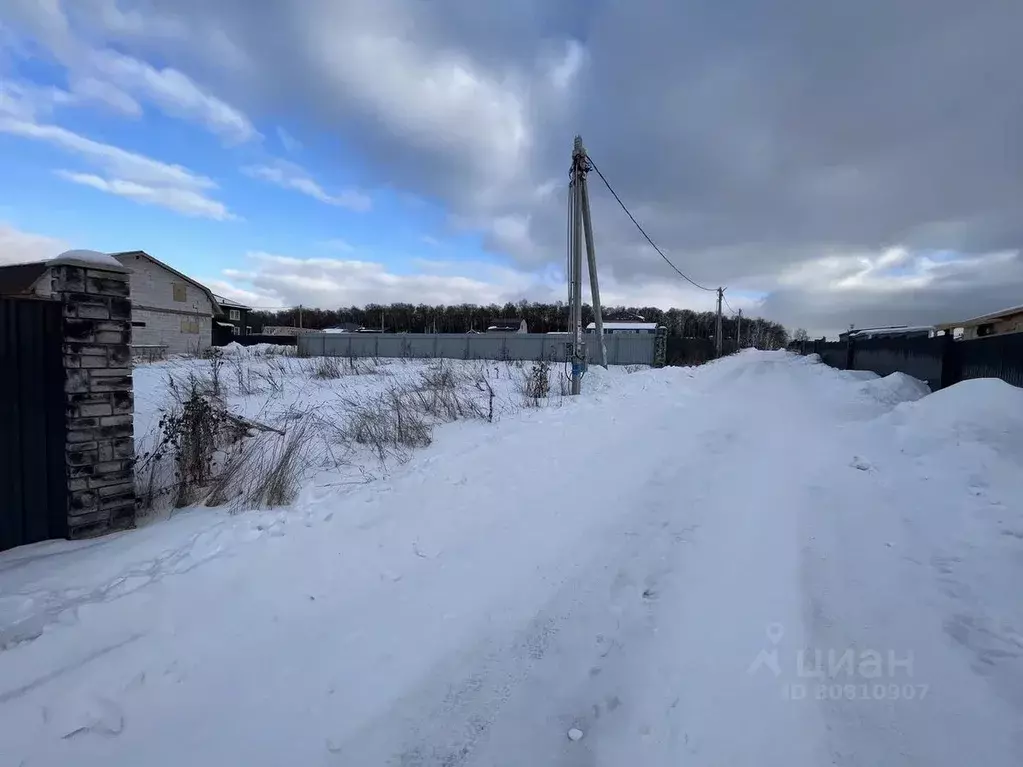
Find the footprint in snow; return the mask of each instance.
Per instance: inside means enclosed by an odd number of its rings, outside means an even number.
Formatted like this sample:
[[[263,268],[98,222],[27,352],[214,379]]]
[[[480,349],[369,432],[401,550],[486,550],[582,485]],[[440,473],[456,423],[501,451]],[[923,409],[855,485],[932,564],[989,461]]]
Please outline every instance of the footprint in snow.
[[[864,459],[858,456],[854,456],[850,466],[859,470],[864,471],[868,471],[872,468],[870,463]]]

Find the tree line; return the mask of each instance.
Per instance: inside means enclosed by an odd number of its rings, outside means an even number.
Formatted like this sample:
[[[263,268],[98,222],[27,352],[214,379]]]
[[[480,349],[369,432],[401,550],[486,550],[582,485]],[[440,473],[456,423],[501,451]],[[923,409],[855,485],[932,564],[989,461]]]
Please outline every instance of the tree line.
[[[320,330],[333,327],[361,327],[392,332],[423,333],[427,332],[450,333],[483,332],[496,320],[513,318],[526,320],[529,332],[542,333],[567,330],[568,309],[565,302],[546,303],[522,301],[518,303],[481,305],[468,304],[432,306],[424,304],[398,303],[387,305],[372,304],[335,309],[291,308],[274,311],[252,311],[249,316],[252,332],[259,333],[264,326],[300,326]],[[690,309],[612,306],[603,309],[604,322],[641,319],[667,327],[668,336],[711,340],[714,336],[716,317],[714,311],[695,312]],[[762,348],[784,348],[789,336],[782,325],[765,319],[742,317],[740,345]],[[722,333],[725,340],[736,340],[737,322],[736,317],[722,317]],[[583,305],[583,325],[593,322],[592,307]]]

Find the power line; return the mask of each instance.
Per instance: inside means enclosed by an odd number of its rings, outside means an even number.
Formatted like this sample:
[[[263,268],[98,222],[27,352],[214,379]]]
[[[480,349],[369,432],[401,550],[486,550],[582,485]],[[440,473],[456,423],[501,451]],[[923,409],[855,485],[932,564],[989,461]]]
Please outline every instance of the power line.
[[[716,288],[711,288],[701,285],[693,280],[675,266],[654,242],[641,226],[615,191],[593,161],[591,157],[587,156],[590,164],[616,200],[644,237],[666,263],[680,276],[694,286],[702,290],[712,292]]]
[[[736,310],[733,309],[728,302],[726,298],[722,295],[725,304],[728,308],[731,313],[736,314]]]

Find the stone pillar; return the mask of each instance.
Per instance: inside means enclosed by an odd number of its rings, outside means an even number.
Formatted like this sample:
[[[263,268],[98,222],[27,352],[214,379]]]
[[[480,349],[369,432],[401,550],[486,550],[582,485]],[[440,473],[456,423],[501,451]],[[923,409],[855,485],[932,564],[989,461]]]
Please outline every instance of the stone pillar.
[[[661,368],[666,365],[667,347],[667,328],[664,326],[658,326],[655,331],[653,359],[652,362],[652,367],[657,368]]]
[[[65,449],[68,486],[68,538],[79,538],[134,526],[135,516],[133,409],[133,390],[130,343],[131,335],[131,312],[129,270],[114,263],[60,257],[51,262],[52,295],[63,303],[63,348],[67,436]]]

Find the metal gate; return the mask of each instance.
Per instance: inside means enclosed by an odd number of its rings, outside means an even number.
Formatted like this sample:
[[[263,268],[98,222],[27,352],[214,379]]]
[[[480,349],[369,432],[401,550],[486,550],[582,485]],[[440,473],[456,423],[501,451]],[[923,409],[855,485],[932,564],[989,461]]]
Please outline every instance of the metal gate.
[[[0,298],[0,550],[52,538],[65,537],[67,532],[67,484],[64,458],[66,430],[62,344],[62,304],[55,301],[26,299]]]

